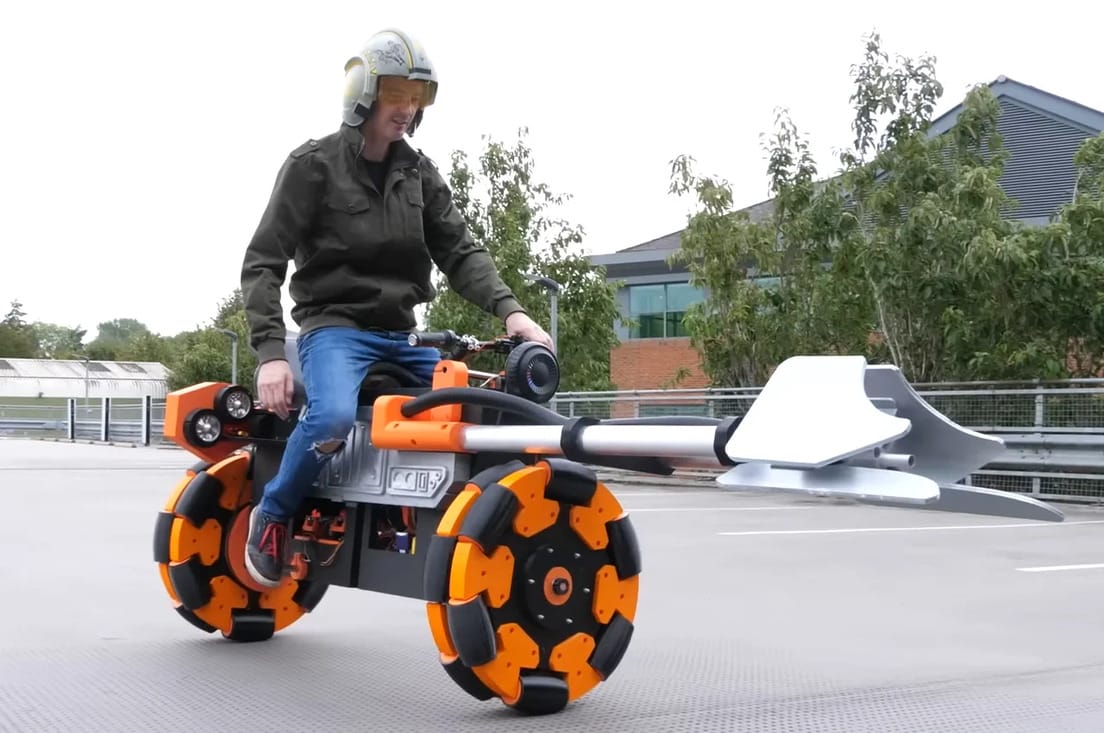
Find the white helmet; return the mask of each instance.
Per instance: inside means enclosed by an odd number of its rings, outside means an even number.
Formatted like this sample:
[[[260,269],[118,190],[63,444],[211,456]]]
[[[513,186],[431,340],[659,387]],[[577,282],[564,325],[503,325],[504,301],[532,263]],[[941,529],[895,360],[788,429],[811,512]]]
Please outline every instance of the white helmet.
[[[345,83],[343,105],[343,122],[351,126],[359,126],[368,115],[377,96],[379,77],[391,76],[425,82],[425,93],[422,104],[408,127],[408,134],[412,135],[421,122],[424,108],[434,103],[436,97],[438,82],[435,70],[423,47],[409,35],[397,29],[385,29],[373,35],[358,54],[350,58],[345,65]]]

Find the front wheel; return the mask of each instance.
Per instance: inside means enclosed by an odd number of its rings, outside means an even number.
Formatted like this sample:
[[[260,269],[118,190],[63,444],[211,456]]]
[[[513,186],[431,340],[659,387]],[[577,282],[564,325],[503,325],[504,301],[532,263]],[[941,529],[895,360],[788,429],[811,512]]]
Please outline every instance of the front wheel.
[[[254,583],[245,567],[244,554],[252,496],[252,452],[242,449],[211,465],[201,464],[189,469],[177,484],[156,520],[153,539],[154,559],[158,565],[162,582],[175,610],[188,622],[206,633],[221,632],[222,636],[233,641],[263,641],[289,626],[315,607],[326,591],[326,585],[286,578],[280,586],[269,589]]]
[[[529,467],[518,460],[483,472],[472,478],[446,511],[427,550],[425,581],[428,623],[444,669],[461,688],[480,701],[498,697],[506,706],[531,714],[555,713],[608,679],[622,660],[631,640],[639,590],[640,552],[633,526],[616,498],[589,468],[559,458],[542,460]]]

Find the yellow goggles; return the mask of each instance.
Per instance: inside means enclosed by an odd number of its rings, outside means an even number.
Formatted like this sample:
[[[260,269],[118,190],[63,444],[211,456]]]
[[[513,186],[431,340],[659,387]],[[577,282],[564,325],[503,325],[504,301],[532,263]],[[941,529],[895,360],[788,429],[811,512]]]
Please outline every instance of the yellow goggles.
[[[412,105],[422,108],[431,103],[429,83],[425,81],[405,79],[400,77],[380,77],[378,83],[377,98],[380,103],[393,106],[401,106]]]

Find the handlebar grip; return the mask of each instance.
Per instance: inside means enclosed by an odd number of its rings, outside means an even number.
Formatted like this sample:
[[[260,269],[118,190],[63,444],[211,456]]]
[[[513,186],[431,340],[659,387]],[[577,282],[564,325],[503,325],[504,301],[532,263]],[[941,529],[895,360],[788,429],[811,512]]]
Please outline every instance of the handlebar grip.
[[[408,338],[408,343],[412,346],[433,346],[441,348],[450,348],[456,344],[459,338],[456,333],[450,330],[434,332],[419,332],[411,333]]]

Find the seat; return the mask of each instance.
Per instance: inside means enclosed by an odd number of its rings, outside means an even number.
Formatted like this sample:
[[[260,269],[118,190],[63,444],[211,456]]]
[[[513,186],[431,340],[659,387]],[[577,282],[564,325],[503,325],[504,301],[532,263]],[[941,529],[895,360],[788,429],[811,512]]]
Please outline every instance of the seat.
[[[358,406],[369,406],[380,396],[390,394],[401,394],[418,395],[430,389],[431,384],[399,365],[391,362],[377,362],[370,367],[361,385],[358,395]],[[285,355],[293,376],[293,394],[292,407],[301,409],[307,400],[302,378],[302,372],[297,350],[297,334],[288,332],[285,341]],[[259,368],[254,372],[254,394],[258,391],[257,387]]]

